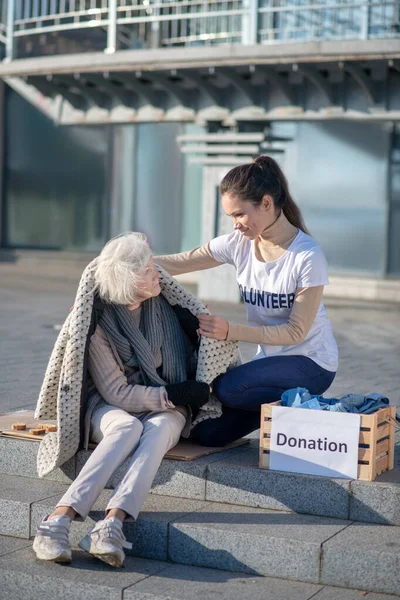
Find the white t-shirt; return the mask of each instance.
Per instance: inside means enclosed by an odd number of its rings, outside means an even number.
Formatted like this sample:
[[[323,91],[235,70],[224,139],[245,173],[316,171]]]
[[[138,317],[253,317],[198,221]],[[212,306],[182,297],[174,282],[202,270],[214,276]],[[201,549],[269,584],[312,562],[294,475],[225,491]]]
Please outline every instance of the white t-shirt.
[[[297,288],[315,287],[328,284],[327,264],[322,248],[314,239],[300,230],[298,234],[284,254],[274,261],[265,263],[257,259],[255,254],[254,241],[246,239],[239,231],[217,237],[210,241],[210,249],[213,256],[217,261],[234,265],[236,271],[236,276],[240,291],[247,310],[248,322],[250,326],[273,326],[282,324],[288,321]],[[274,356],[301,355],[306,356],[328,371],[336,372],[338,365],[338,349],[322,301],[315,319],[304,341],[296,345],[286,346],[260,345],[255,359]]]

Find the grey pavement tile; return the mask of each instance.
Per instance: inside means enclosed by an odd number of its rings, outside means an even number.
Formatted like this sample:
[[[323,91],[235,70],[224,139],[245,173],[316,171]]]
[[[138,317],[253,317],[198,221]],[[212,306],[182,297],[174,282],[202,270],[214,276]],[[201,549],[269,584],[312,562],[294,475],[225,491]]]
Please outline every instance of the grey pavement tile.
[[[0,557],[4,556],[22,548],[29,547],[31,546],[31,541],[8,536],[0,535]]]
[[[66,486],[55,482],[15,476],[5,475],[1,475],[0,498],[0,534],[25,538],[29,538],[30,520],[30,503],[62,493]]]
[[[163,563],[130,557],[127,558],[123,569],[115,569],[79,550],[73,550],[73,564],[65,566],[37,560],[31,547],[14,553],[0,559],[0,587],[2,600],[53,600],[61,598],[73,600],[121,600],[123,589],[128,587],[164,568]]]
[[[127,600],[208,600],[216,598],[223,600],[307,600],[317,592],[322,586],[314,584],[280,580],[280,579],[237,574],[225,571],[196,567],[190,567],[179,565],[169,566],[163,571],[144,580],[125,590],[123,598]]]
[[[259,509],[247,507],[213,504],[170,524],[169,556],[173,561],[198,566],[210,567],[234,571],[308,581],[318,583],[319,579],[320,551],[322,542],[341,531],[349,521]]]
[[[400,526],[400,485],[397,484],[356,481],[352,481],[351,484],[350,517],[351,520],[382,524],[396,525]]]
[[[390,594],[400,594],[400,528],[381,525],[373,525],[361,523],[355,523],[339,533],[323,545],[323,556],[321,574],[321,583],[361,589]]]
[[[334,479],[297,474],[286,473],[262,469],[258,468],[258,460],[259,454],[257,449],[252,449],[230,458],[229,461],[217,461],[209,465],[208,470],[206,500],[279,510],[290,510],[295,512],[348,519],[349,505],[349,481],[341,479]]]
[[[36,466],[39,443],[34,441],[13,439],[14,438],[0,437],[0,473],[29,477],[38,478],[37,470]],[[61,483],[69,483],[75,478],[75,456],[63,465],[45,477],[46,480],[58,481]]]
[[[329,586],[324,586],[316,595],[312,597],[312,600],[383,600],[399,600],[400,596],[396,595],[397,596],[370,592],[366,593],[361,590],[353,590]]]
[[[135,556],[160,560],[166,560],[168,551],[168,527],[170,522],[196,511],[207,505],[204,501],[171,498],[149,495],[144,504],[136,522],[126,522],[123,527],[127,540],[133,543],[133,549],[126,552]],[[112,490],[104,490],[94,505],[88,517],[84,522],[75,520],[72,524],[70,535],[71,544],[76,546],[81,539],[92,529],[96,522],[104,518],[104,511],[112,494]],[[41,519],[53,509],[56,503],[60,500],[59,495],[46,500],[34,503],[31,509],[31,536],[35,535],[37,526]]]

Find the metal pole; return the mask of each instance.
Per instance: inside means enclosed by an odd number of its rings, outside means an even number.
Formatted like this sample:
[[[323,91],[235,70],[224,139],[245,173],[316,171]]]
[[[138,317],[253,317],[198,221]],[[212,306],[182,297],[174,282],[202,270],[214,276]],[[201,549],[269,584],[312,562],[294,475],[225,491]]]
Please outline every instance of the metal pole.
[[[243,4],[244,12],[242,20],[242,44],[247,45],[252,45],[257,44],[258,38],[258,0],[243,0]]]
[[[360,38],[365,40],[368,39],[369,35],[370,13],[369,0],[366,0],[365,4],[361,7],[361,23]]]
[[[15,0],[8,0],[7,5],[7,30],[6,37],[7,35],[6,44],[6,54],[5,61],[8,62],[12,61],[14,57],[14,18],[15,4]]]
[[[107,44],[107,48],[103,51],[108,54],[114,54],[117,48],[117,0],[109,0],[108,5],[108,25]]]
[[[151,48],[159,48],[160,46],[160,20],[156,20],[151,22]],[[160,8],[157,6],[153,8],[153,17],[159,17],[160,13]]]

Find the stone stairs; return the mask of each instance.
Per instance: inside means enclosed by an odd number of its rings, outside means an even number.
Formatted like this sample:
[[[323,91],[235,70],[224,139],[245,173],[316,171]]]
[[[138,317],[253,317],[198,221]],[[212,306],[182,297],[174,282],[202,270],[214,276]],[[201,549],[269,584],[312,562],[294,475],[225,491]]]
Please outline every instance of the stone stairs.
[[[298,600],[359,600],[363,598],[363,590],[353,590],[317,584],[270,578],[199,567],[193,567],[134,557],[127,557],[124,564],[124,569],[116,570],[91,557],[79,549],[73,552],[74,562],[69,566],[43,563],[35,560],[30,542],[13,538],[0,538],[0,595],[2,600],[205,600]],[[368,593],[365,600],[398,600],[398,596],[375,593]],[[2,557],[1,553],[9,550],[8,554]]]
[[[346,480],[265,470],[258,467],[258,439],[251,439],[247,445],[220,452],[193,461],[163,460],[150,493],[164,496],[222,503],[268,509],[292,511],[297,513],[346,519],[357,521],[400,526],[400,437],[395,447],[395,469],[384,473],[372,482]],[[90,455],[90,451],[79,451],[76,456],[42,480],[38,479],[36,468],[37,442],[0,437],[0,474],[16,475],[46,481],[68,484],[76,477]],[[129,458],[116,472],[106,486],[113,489],[124,475],[129,463]]]
[[[72,567],[43,564],[34,558],[29,538],[33,536],[39,520],[50,511],[87,459],[89,452],[82,452],[42,481],[36,475],[37,443],[0,437],[0,599],[7,600],[46,598],[46,585],[48,598],[129,598],[137,600],[185,600],[214,597],[214,592],[223,595],[233,586],[228,598],[275,599],[290,600],[299,598],[336,599],[359,598],[360,590],[369,591],[368,600],[377,600],[380,593],[400,596],[400,465],[374,482],[351,481],[269,471],[259,469],[256,442],[189,462],[164,460],[156,477],[153,488],[136,523],[125,523],[125,533],[134,546],[126,568],[117,572],[77,550]],[[105,489],[85,522],[73,522],[70,541],[74,547],[101,516],[112,491]],[[108,487],[114,487],[126,471],[126,463],[115,474]],[[210,586],[209,594],[199,594],[203,576]],[[176,586],[167,592],[171,576]],[[329,585],[353,590],[335,588],[329,592]],[[184,585],[184,576],[191,584]],[[153,580],[155,588],[146,582]]]

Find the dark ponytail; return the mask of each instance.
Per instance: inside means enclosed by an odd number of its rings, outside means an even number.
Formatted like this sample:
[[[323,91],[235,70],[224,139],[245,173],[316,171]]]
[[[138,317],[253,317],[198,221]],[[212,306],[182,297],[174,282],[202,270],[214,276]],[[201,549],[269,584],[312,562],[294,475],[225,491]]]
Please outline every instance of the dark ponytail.
[[[260,205],[264,195],[268,195],[272,197],[276,211],[282,210],[285,216],[292,225],[306,233],[308,233],[300,210],[290,194],[287,180],[281,169],[275,160],[268,156],[258,156],[252,163],[235,167],[228,172],[223,179],[220,185],[220,190],[221,196],[227,194],[234,194],[242,201],[250,201],[256,206]]]

